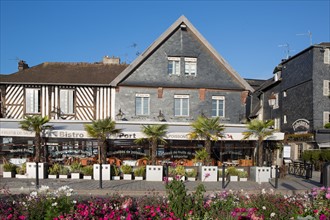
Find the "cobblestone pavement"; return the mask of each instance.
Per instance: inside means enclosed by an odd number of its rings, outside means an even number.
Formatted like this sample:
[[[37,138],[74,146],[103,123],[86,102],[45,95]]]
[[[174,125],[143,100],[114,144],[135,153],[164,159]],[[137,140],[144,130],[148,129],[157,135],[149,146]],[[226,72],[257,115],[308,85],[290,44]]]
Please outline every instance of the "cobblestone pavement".
[[[99,188],[99,180],[67,179],[39,179],[39,185],[46,185],[51,189],[55,189],[66,185],[73,189],[79,195],[96,195],[94,196],[110,195],[116,193],[133,196],[152,195],[156,194],[161,195],[166,195],[165,182],[153,182],[142,180],[143,181],[131,180],[117,180],[119,181],[111,180],[112,181],[106,180],[102,181],[102,189]],[[313,178],[307,180],[303,178],[290,175],[285,176],[284,178],[278,179],[278,186],[275,190],[275,180],[273,179],[268,183],[258,183],[253,181],[241,182],[230,182],[226,184],[224,190],[222,187],[222,182],[206,182],[196,181],[192,182],[186,181],[185,184],[189,192],[193,192],[201,182],[204,185],[208,194],[225,190],[243,190],[250,193],[258,193],[263,189],[268,190],[273,189],[276,193],[287,194],[294,194],[309,191],[313,188],[322,186],[320,183],[320,172],[313,172]],[[0,189],[6,189],[15,194],[28,193],[36,188],[35,185],[35,179],[4,178],[0,175]]]

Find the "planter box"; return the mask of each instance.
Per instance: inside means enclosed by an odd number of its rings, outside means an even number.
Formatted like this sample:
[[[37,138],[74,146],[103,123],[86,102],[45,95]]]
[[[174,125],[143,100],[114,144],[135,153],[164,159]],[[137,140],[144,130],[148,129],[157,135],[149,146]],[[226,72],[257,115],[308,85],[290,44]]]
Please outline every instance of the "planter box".
[[[82,174],[80,173],[71,173],[71,179],[81,179],[82,178]]]
[[[114,176],[113,175],[112,180],[120,180],[120,176]]]
[[[102,164],[102,180],[111,180],[111,165],[109,164]],[[99,180],[100,174],[99,167],[101,166],[98,164],[94,164],[93,167],[93,179],[95,180]]]
[[[200,169],[200,175],[201,181],[210,182],[217,182],[218,178],[218,167],[216,166],[201,166]]]
[[[143,180],[143,176],[135,176],[134,179],[137,180]]]
[[[251,180],[259,183],[264,182],[269,182],[270,177],[271,173],[271,167],[251,167],[250,170],[250,178]]]
[[[15,177],[19,179],[26,179],[27,177],[27,175],[25,174],[16,174]]]
[[[15,177],[15,173],[10,171],[8,172],[9,171],[4,171],[3,174],[3,178],[11,178]]]
[[[247,181],[247,178],[239,178],[239,181]]]
[[[163,166],[151,165],[147,165],[146,168],[146,180],[149,181],[163,181]]]
[[[132,174],[123,174],[123,179],[126,180],[132,180]]]
[[[65,174],[67,175],[60,174],[59,177],[59,179],[68,179],[69,175]]]
[[[36,178],[36,163],[34,162],[27,162],[26,165],[26,170],[27,178]],[[45,179],[47,176],[48,167],[47,163],[38,163],[38,171],[39,179]]]
[[[53,175],[54,174],[49,174],[48,177],[50,179],[57,179],[58,177],[58,175],[57,174]]]
[[[238,180],[238,176],[230,176],[230,181],[235,182],[239,181]]]
[[[196,177],[187,177],[187,180],[190,181],[196,181]]]
[[[92,176],[85,176],[84,174],[83,179],[90,180],[92,179]]]

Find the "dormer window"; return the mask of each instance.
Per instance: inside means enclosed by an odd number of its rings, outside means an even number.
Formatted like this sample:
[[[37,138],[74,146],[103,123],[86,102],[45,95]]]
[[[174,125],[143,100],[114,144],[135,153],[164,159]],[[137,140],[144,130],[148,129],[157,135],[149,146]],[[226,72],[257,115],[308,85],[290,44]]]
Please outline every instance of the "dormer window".
[[[185,75],[187,75],[196,76],[197,72],[197,58],[184,58],[185,64]]]
[[[281,79],[281,71],[277,71],[274,75],[274,80],[275,82]]]
[[[168,57],[168,74],[171,75],[180,75],[180,57]]]

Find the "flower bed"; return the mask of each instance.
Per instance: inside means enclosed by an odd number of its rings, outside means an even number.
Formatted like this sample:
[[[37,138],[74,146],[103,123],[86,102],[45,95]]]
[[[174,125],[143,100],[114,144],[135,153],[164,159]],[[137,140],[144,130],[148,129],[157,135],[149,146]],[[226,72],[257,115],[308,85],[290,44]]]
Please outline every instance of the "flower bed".
[[[101,198],[93,197],[81,199],[77,196],[73,197],[73,190],[66,186],[60,188],[52,193],[47,187],[43,186],[38,191],[34,191],[27,195],[12,195],[3,189],[0,192],[3,199],[0,205],[0,219],[86,219],[173,219],[220,219],[243,219],[318,219],[325,220],[330,218],[330,188],[320,188],[311,190],[309,193],[293,195],[292,196],[276,194],[272,191],[267,192],[264,190],[257,194],[249,194],[242,191],[225,191],[205,196],[205,188],[201,183],[194,193],[188,194],[184,184],[180,181],[174,180],[166,185],[167,196],[150,196],[137,197],[121,196],[116,194]]]

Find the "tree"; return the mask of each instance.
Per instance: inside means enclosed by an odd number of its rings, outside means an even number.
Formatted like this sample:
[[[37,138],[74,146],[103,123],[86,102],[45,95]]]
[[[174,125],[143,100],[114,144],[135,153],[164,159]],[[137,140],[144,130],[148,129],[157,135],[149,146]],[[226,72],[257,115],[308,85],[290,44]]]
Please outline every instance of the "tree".
[[[218,141],[218,139],[223,137],[224,126],[220,124],[220,117],[210,118],[199,116],[191,125],[193,129],[193,131],[188,134],[188,135],[190,139],[199,139],[204,140],[205,143],[204,146],[208,155],[207,161],[210,161],[211,157],[211,145],[212,141]]]
[[[165,137],[167,132],[168,126],[167,124],[161,124],[157,125],[143,125],[142,128],[142,133],[147,137],[145,138],[140,138],[135,140],[135,143],[139,144],[143,144],[146,141],[148,141],[151,146],[151,161],[152,165],[155,165],[156,163],[156,154],[158,143],[165,144],[167,143],[165,139],[163,138]]]
[[[266,137],[271,135],[273,134],[275,130],[270,127],[274,125],[274,120],[269,120],[265,122],[257,119],[254,119],[247,124],[247,129],[249,129],[245,132],[243,132],[244,137],[242,138],[245,140],[251,137],[255,137],[258,139],[257,142],[256,150],[257,154],[257,166],[262,166],[263,164],[263,142]]]
[[[40,162],[41,152],[41,141],[42,143],[41,133],[42,133],[47,129],[51,129],[54,127],[51,125],[44,125],[49,122],[49,118],[47,116],[43,117],[39,115],[35,115],[33,116],[25,116],[25,118],[24,120],[20,122],[20,128],[24,130],[29,131],[35,132],[34,144],[35,146],[35,154],[34,161],[36,162]]]
[[[98,139],[100,148],[101,157],[99,157],[99,161],[105,164],[107,159],[107,139],[108,135],[114,134],[118,133],[122,131],[121,129],[116,129],[115,126],[116,123],[111,118],[107,118],[105,119],[101,119],[92,121],[92,124],[88,124],[84,125],[85,129],[89,136],[93,137]]]

